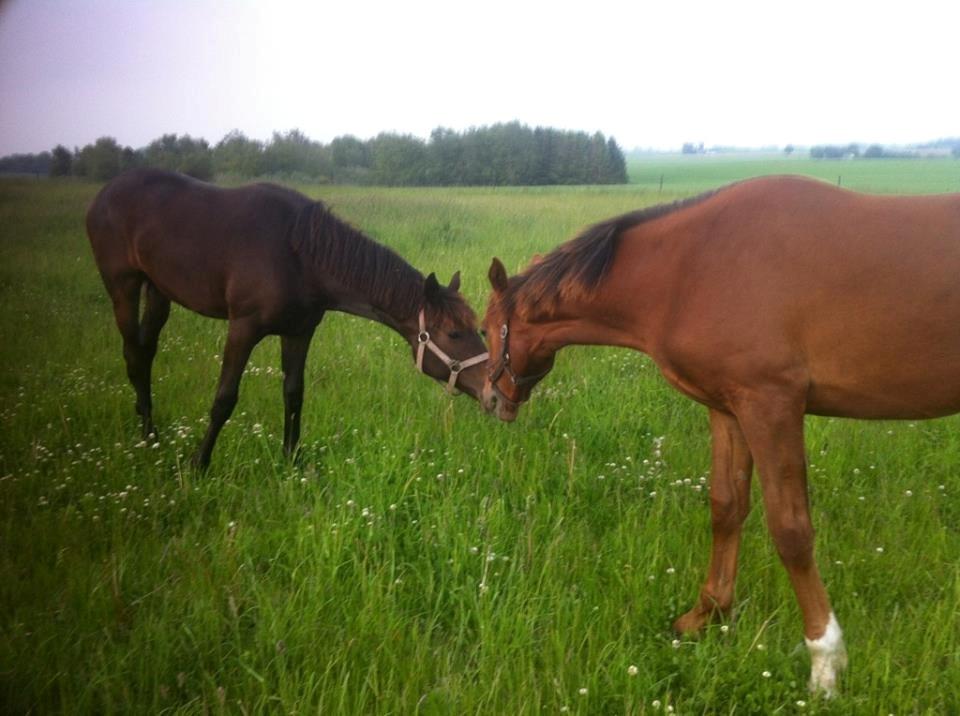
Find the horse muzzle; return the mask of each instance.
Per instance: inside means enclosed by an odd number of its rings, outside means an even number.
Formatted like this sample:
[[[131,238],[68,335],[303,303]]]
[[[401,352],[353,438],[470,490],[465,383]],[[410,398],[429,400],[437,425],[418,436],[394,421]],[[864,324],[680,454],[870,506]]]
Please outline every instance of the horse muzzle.
[[[484,386],[481,397],[481,403],[485,411],[489,414],[493,414],[500,420],[506,422],[513,422],[517,417],[519,409],[519,403],[509,399],[498,390],[494,384],[488,381]]]

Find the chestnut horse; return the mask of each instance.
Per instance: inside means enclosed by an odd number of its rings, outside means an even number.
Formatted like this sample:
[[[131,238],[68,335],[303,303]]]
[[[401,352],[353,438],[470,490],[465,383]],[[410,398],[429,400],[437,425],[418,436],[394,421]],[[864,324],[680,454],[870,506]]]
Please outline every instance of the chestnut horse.
[[[235,407],[241,377],[253,347],[267,335],[280,335],[284,405],[284,451],[293,454],[299,438],[306,356],[314,330],[328,310],[342,311],[377,321],[401,334],[412,347],[419,370],[446,384],[452,393],[456,387],[479,399],[486,353],[471,310],[458,292],[459,272],[445,288],[432,273],[426,278],[393,252],[340,220],[324,205],[287,188],[265,183],[225,190],[175,173],[156,170],[133,170],[109,182],[95,198],[86,216],[87,231],[98,267],[113,304],[129,379],[135,389],[144,438],[154,433],[150,381],[159,334],[168,318],[171,300],[202,315],[229,320],[220,378],[207,431],[192,461],[199,467],[207,467],[219,432]],[[146,305],[140,316],[141,293]]]
[[[679,632],[693,632],[732,607],[742,524],[748,513],[753,465],[757,465],[769,530],[799,602],[811,664],[810,689],[831,694],[847,661],[842,635],[814,560],[814,535],[809,514],[804,439],[804,414],[874,419],[930,418],[960,411],[960,195],[904,197],[863,195],[799,177],[769,177],[742,182],[679,203],[642,210],[599,223],[510,279],[497,258],[489,269],[493,291],[483,323],[489,337],[490,371],[483,393],[484,408],[511,422],[533,386],[551,370],[556,351],[569,344],[626,346],[650,355],[672,387],[709,408],[712,441],[711,498],[713,545],[708,573],[696,605],[674,623]]]

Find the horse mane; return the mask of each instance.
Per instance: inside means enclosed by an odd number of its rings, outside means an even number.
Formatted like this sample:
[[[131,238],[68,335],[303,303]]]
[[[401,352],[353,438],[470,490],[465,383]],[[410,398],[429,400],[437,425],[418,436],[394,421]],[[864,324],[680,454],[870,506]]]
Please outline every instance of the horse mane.
[[[359,230],[339,218],[321,201],[306,204],[298,213],[290,237],[294,251],[317,270],[347,289],[366,297],[371,305],[402,321],[417,313],[425,301],[424,276],[394,251],[368,237]],[[459,294],[442,286],[440,291],[431,302],[444,313],[472,326],[476,322],[473,312]]]
[[[633,211],[595,224],[587,228],[574,238],[562,244],[541,259],[535,260],[522,272],[510,280],[509,288],[502,298],[511,313],[515,308],[525,314],[555,306],[558,301],[586,297],[594,292],[612,265],[623,233],[634,227],[702,202],[722,189],[716,189],[692,197]]]

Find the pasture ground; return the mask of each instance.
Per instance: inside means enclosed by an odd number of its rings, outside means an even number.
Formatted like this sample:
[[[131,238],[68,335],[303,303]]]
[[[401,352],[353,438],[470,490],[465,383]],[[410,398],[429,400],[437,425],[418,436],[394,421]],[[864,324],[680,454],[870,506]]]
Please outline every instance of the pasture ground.
[[[960,703],[960,421],[876,423],[809,418],[807,440],[819,563],[846,636],[852,663],[835,703],[817,702],[805,691],[809,665],[794,597],[765,530],[758,492],[745,532],[735,620],[709,628],[700,640],[677,640],[668,627],[696,598],[709,553],[708,443],[706,411],[668,388],[648,358],[607,348],[568,348],[516,424],[500,425],[465,397],[453,399],[415,371],[407,347],[387,328],[334,313],[319,328],[308,364],[302,462],[294,466],[283,459],[278,341],[269,338],[256,350],[208,474],[195,475],[184,464],[205,426],[226,326],[174,307],[155,366],[156,443],[141,443],[116,329],[84,236],[82,217],[96,185],[3,179],[0,191],[0,711],[6,713],[381,713],[386,714],[667,713],[957,714]],[[608,188],[404,189],[301,187],[427,272],[462,270],[466,297],[482,313],[490,256],[499,254],[511,271],[598,219],[741,177],[743,164],[705,161],[631,167],[635,185]],[[850,176],[844,186],[905,191],[960,190],[960,162],[845,162],[842,169],[791,159],[788,170]]]

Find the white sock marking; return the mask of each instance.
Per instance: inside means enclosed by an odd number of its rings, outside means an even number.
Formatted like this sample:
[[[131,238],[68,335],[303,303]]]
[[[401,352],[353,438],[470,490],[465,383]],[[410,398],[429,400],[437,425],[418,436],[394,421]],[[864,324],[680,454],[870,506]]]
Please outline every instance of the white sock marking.
[[[847,656],[841,628],[834,615],[831,611],[824,635],[816,639],[804,639],[811,655],[811,674],[809,687],[812,692],[822,691],[827,698],[836,694],[836,686],[837,674],[847,666]]]

